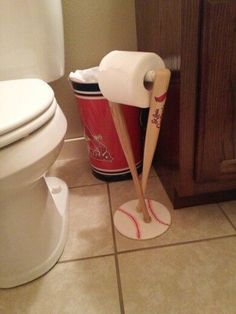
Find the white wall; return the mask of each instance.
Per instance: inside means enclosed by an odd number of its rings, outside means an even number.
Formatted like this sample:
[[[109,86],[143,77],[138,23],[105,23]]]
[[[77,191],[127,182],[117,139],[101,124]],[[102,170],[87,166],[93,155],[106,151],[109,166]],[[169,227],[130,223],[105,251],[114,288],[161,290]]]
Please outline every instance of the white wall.
[[[84,135],[83,133],[73,94],[67,80],[69,72],[74,70],[87,68],[98,65],[102,57],[110,51],[115,49],[122,50],[137,50],[136,34],[135,17],[134,0],[63,0],[64,27],[65,33],[65,76],[61,79],[51,84],[55,92],[58,101],[67,118],[68,124],[67,138],[73,138]]]

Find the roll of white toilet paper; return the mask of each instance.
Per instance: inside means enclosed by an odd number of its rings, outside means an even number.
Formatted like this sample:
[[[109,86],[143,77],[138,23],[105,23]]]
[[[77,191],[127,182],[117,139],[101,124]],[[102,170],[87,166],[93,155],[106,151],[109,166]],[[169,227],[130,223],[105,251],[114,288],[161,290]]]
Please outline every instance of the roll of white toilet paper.
[[[165,68],[165,65],[163,61],[157,54],[149,52],[117,51],[112,51],[103,58],[99,66],[98,81],[100,89],[105,98],[112,102],[130,105],[143,108],[149,107],[150,90],[146,89],[144,85],[144,79],[147,72],[153,70]]]

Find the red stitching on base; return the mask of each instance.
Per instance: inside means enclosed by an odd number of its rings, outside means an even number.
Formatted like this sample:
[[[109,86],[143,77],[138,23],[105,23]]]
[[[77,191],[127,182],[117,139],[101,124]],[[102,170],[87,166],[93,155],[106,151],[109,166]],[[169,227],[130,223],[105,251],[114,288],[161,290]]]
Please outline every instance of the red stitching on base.
[[[149,210],[154,219],[160,223],[161,224],[168,226],[170,226],[170,224],[164,222],[159,218],[157,216],[153,209],[151,204],[151,200],[149,199],[147,199],[148,207]]]
[[[121,208],[117,209],[129,217],[130,221],[131,219],[135,225],[136,229],[136,235],[137,239],[141,239],[141,233],[140,228],[138,222],[133,215],[132,215],[123,209]]]

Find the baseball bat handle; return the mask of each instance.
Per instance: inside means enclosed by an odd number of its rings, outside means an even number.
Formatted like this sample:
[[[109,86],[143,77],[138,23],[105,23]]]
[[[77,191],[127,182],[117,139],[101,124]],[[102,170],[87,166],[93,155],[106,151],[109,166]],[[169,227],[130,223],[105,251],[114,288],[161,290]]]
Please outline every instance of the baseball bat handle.
[[[135,163],[130,137],[127,128],[126,122],[123,115],[122,109],[120,104],[112,102],[110,102],[110,106],[111,112],[117,133],[123,150],[125,156],[129,167],[130,169],[138,199],[139,200],[140,208],[141,209],[143,213],[143,217],[145,222],[150,222],[151,218],[148,212],[144,198],[142,187],[139,179]]]

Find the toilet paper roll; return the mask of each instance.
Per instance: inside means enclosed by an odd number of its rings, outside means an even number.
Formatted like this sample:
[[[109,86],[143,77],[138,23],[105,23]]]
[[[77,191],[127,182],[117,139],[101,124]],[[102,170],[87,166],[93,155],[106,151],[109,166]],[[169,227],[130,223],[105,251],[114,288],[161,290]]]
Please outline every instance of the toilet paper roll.
[[[98,81],[100,89],[105,98],[112,102],[130,105],[143,108],[149,107],[150,90],[146,89],[144,85],[144,78],[148,71],[165,68],[165,65],[163,61],[157,54],[149,52],[119,51],[112,51],[103,58],[99,66]]]

